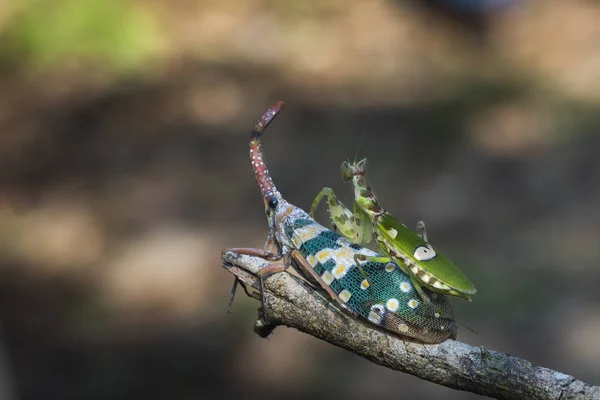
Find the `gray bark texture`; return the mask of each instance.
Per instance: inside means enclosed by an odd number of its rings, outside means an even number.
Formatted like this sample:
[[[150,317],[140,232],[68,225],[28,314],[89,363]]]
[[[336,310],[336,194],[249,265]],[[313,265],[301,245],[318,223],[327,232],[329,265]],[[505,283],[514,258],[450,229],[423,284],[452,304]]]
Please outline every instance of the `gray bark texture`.
[[[340,311],[320,293],[301,279],[286,272],[275,274],[265,280],[265,315],[268,323],[260,316],[254,330],[264,338],[278,325],[288,326],[350,351],[380,365],[455,389],[471,392],[500,399],[554,399],[558,400],[575,399],[600,399],[600,387],[587,384],[569,375],[534,365],[530,362],[501,352],[475,347],[456,341],[448,340],[440,344],[428,345],[412,342],[379,329],[375,326],[352,317]],[[257,272],[269,263],[263,259],[225,251],[222,256],[224,267],[248,287],[259,288]]]

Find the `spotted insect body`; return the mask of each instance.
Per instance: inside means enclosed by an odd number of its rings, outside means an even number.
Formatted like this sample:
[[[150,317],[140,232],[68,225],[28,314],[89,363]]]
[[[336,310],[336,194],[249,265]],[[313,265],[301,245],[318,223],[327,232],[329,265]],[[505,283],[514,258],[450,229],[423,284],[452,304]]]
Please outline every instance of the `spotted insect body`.
[[[281,272],[291,265],[308,280],[319,285],[342,310],[380,327],[392,333],[409,337],[428,343],[437,343],[456,336],[457,328],[450,303],[445,296],[428,292],[432,300],[429,304],[422,302],[408,275],[394,262],[369,261],[357,267],[357,257],[380,257],[377,253],[352,242],[343,236],[320,225],[305,211],[287,202],[275,187],[264,162],[259,138],[264,129],[284,105],[277,102],[257,123],[250,139],[250,158],[257,182],[263,198],[267,220],[269,224],[269,233],[265,249],[228,249],[235,252],[262,256],[269,260],[282,260],[283,262],[271,264],[262,270],[268,271],[260,275],[261,285],[269,274]],[[441,316],[438,310],[444,310]]]
[[[441,295],[435,297],[434,306],[420,301],[419,296],[409,278],[396,263],[382,263],[370,261],[362,265],[366,278],[357,267],[354,258],[356,254],[378,257],[378,254],[368,249],[352,243],[344,237],[323,227],[310,218],[301,218],[289,221],[286,231],[288,238],[292,240],[302,256],[310,265],[325,285],[332,289],[339,299],[350,311],[371,322],[392,331],[420,339],[429,338],[436,335],[440,338],[454,338],[456,334],[456,325],[451,317],[452,311],[446,297]],[[436,307],[443,309],[447,314],[442,319],[436,311]]]

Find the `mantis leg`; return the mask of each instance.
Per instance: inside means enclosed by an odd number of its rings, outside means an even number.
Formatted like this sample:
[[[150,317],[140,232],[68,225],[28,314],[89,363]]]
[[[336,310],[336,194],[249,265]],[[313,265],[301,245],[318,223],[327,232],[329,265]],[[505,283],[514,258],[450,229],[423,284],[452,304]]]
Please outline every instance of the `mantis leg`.
[[[354,224],[356,236],[354,242],[358,244],[367,244],[372,241],[373,233],[373,227],[372,222],[368,214],[361,209],[355,201],[354,206]]]
[[[358,237],[357,228],[355,221],[354,213],[348,209],[345,205],[338,200],[331,188],[325,187],[318,194],[312,204],[310,214],[314,218],[316,210],[323,197],[327,198],[328,207],[331,219],[333,223],[341,234],[357,244],[356,239]]]
[[[427,242],[428,242],[426,227],[424,221],[423,222],[422,220],[418,222],[417,225],[416,229],[418,236]]]
[[[386,256],[378,256],[380,257],[374,256],[368,256],[360,254],[356,254],[355,256],[355,260],[363,261],[370,261],[380,263],[385,263],[394,262],[394,259],[390,257]]]
[[[368,285],[369,290],[371,294],[371,300],[372,304],[375,303],[375,299],[374,290],[372,284],[363,268],[362,267],[361,262],[364,261],[369,261],[367,256],[362,255],[358,254],[354,254],[354,262],[362,276],[364,277]]]
[[[427,296],[423,290],[417,277],[413,276],[415,275],[409,272],[409,276],[414,287],[417,292],[421,298],[425,303],[431,304],[431,300],[430,300],[429,296]],[[409,268],[403,269],[406,270]]]
[[[350,211],[345,205],[338,200],[331,188],[325,187],[319,193],[313,202],[310,215],[314,217],[315,212],[319,204],[323,197],[327,197],[330,215],[333,222],[339,232],[354,243],[358,244],[365,243],[369,243],[372,239],[372,233],[373,229],[369,217],[354,203],[354,212]],[[355,259],[356,264],[360,272],[368,282],[371,293],[374,301],[374,294],[372,284],[359,262]]]

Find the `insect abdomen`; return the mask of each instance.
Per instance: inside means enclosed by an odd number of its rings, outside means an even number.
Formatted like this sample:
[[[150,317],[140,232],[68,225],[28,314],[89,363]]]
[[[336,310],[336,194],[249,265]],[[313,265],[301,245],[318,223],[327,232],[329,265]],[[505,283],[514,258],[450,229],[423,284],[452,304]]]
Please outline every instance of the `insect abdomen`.
[[[457,328],[452,316],[452,309],[447,299],[441,295],[433,295],[432,304],[423,303],[407,275],[394,263],[385,264],[371,261],[361,264],[366,278],[355,264],[354,257],[356,253],[371,256],[379,256],[375,252],[352,243],[345,238],[313,221],[305,220],[294,220],[285,232],[303,256],[326,285],[334,291],[345,305],[361,317],[388,330],[426,342],[438,343],[448,338],[455,338]],[[444,317],[440,316],[439,310],[443,310]]]

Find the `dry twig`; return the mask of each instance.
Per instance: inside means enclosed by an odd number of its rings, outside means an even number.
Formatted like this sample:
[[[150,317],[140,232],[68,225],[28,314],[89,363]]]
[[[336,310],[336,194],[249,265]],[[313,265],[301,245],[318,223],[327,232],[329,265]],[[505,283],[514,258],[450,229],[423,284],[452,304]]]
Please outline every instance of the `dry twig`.
[[[427,345],[407,341],[379,330],[375,327],[348,316],[338,310],[319,293],[299,279],[287,273],[281,273],[268,278],[265,284],[265,296],[266,314],[269,324],[259,318],[257,322],[257,332],[264,336],[270,333],[275,326],[281,325],[292,327],[359,355],[377,364],[455,389],[467,391],[501,399],[600,399],[600,387],[587,384],[568,375],[542,367],[534,366],[528,361],[504,353],[471,346],[461,342],[449,340],[437,345]],[[223,252],[223,266],[247,286],[258,288],[257,272],[268,263],[259,258]]]

